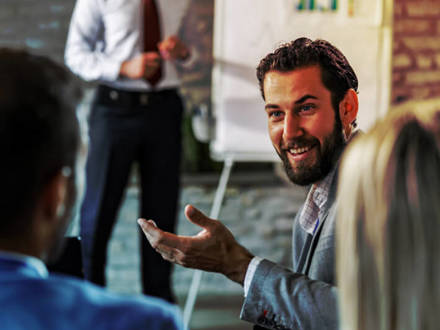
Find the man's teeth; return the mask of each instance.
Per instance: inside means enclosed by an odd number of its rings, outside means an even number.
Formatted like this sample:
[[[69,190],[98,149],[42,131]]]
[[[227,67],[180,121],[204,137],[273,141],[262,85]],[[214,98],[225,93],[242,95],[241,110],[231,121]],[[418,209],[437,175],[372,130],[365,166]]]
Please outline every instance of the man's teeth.
[[[306,146],[308,147],[297,148],[293,148],[289,149],[289,152],[292,154],[297,155],[295,154],[300,154],[306,152],[311,149],[311,146]]]

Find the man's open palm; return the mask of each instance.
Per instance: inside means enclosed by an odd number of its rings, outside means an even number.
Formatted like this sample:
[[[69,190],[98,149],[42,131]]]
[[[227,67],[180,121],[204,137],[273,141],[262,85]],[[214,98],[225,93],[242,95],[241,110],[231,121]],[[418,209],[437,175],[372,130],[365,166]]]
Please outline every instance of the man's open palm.
[[[191,205],[187,205],[185,209],[185,215],[188,220],[204,229],[194,236],[181,236],[163,231],[157,227],[153,220],[138,219],[138,222],[152,247],[167,260],[185,267],[199,269],[223,274],[232,280],[238,283],[243,284],[248,264],[254,256],[237,242],[230,231],[219,221],[209,218]]]

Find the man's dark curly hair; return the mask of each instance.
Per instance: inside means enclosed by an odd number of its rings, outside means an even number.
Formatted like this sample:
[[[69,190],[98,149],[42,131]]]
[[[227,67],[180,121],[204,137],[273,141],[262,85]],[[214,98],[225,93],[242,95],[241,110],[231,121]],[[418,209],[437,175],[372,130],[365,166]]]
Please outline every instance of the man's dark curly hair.
[[[274,70],[282,72],[286,72],[315,65],[319,65],[322,72],[322,81],[324,85],[331,93],[332,105],[336,112],[339,107],[339,104],[349,89],[358,90],[358,81],[355,72],[343,54],[335,47],[327,41],[319,39],[313,41],[307,38],[299,38],[291,42],[283,45],[271,53],[261,60],[257,68],[257,76],[262,96],[265,100],[264,89],[264,78],[267,72]]]

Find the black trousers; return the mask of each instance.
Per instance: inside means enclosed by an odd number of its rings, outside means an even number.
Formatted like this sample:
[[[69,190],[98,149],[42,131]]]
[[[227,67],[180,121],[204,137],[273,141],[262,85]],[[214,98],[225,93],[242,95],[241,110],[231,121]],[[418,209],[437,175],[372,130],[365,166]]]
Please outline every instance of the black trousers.
[[[108,243],[128,180],[130,170],[134,162],[139,162],[141,192],[140,197],[140,216],[149,219],[154,219],[161,229],[173,232],[175,227],[179,189],[179,179],[181,148],[181,125],[183,108],[181,100],[176,90],[142,93],[118,91],[100,85],[93,104],[89,120],[89,147],[86,168],[86,191],[81,210],[81,225],[80,229],[82,246],[83,267],[85,278],[99,285],[105,286],[105,269]],[[157,296],[173,302],[173,296],[170,285],[171,265],[152,249],[140,229],[142,287],[145,294]],[[137,219],[132,219],[135,226]]]

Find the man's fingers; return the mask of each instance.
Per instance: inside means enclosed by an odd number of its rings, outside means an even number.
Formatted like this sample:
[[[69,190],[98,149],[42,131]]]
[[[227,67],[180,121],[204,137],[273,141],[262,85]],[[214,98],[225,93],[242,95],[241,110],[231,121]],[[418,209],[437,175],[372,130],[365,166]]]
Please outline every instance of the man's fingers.
[[[209,218],[196,208],[195,207],[191,205],[187,205],[185,208],[185,215],[188,220],[197,225],[205,229],[210,229],[215,221]]]
[[[143,55],[144,60],[159,60],[160,58],[160,56],[158,52],[156,51],[152,51],[150,52],[146,52],[141,55],[142,57]]]
[[[146,61],[145,64],[146,68],[155,69],[159,67],[160,65],[160,61],[158,60],[153,60],[151,61]]]
[[[158,228],[156,224],[152,220],[138,219],[138,223],[142,229],[146,237],[153,248],[157,249],[161,246],[167,246],[173,248],[177,248],[177,249],[181,248],[182,242],[182,238],[176,235],[171,233],[165,232]]]
[[[155,249],[162,257],[162,258],[171,262],[176,263],[182,265],[182,263],[183,253],[179,250],[165,245],[161,245]]]
[[[152,236],[157,234],[160,230],[157,226],[153,220],[148,220],[141,218],[140,217],[137,221],[137,222],[140,226],[146,235]]]
[[[155,220],[150,220],[152,219],[148,220],[147,222],[152,224],[157,228],[158,228],[157,224],[153,221]]]
[[[170,248],[178,250],[184,253],[188,251],[193,244],[197,242],[197,238],[185,236],[180,236],[172,233],[166,232],[158,228],[153,220],[147,220],[141,218],[137,220],[151,246],[156,250],[161,250],[166,248]]]
[[[164,259],[181,265],[187,267],[191,266],[186,262],[191,254],[191,244],[195,241],[193,237],[178,236],[161,230],[157,227],[153,220],[138,219],[138,223],[141,227],[146,237],[150,244]]]

